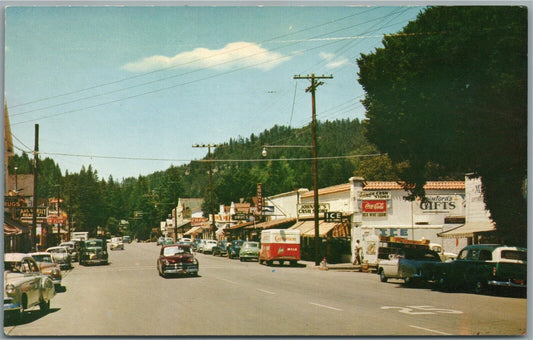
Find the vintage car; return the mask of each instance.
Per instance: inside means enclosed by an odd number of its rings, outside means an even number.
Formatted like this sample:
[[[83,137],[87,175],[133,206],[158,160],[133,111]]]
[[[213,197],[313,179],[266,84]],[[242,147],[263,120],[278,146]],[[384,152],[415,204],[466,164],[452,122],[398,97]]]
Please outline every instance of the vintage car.
[[[239,256],[240,261],[251,260],[253,259],[258,260],[259,256],[260,248],[259,242],[247,241],[246,242],[245,241],[240,249]]]
[[[215,240],[206,240],[206,241],[202,248],[202,252],[205,254],[209,254],[212,253],[213,249],[217,244],[217,241]]]
[[[4,317],[11,317],[20,318],[25,310],[38,305],[42,312],[47,312],[50,308],[50,301],[55,295],[55,290],[53,280],[47,275],[43,275],[39,270],[38,265],[35,261],[29,254],[15,253],[5,253],[4,258]]]
[[[124,235],[123,238],[123,242],[127,243],[131,243],[131,237],[128,235]]]
[[[244,242],[245,241],[239,240],[235,240],[230,242],[228,245],[227,252],[227,257],[230,259],[235,258],[239,258],[239,256],[240,250]]]
[[[104,239],[88,239],[82,243],[80,262],[81,265],[98,264],[108,264],[108,256],[107,245]]]
[[[203,239],[199,239],[196,244],[195,249],[196,253],[197,252],[203,253],[203,249],[205,245],[207,240]]]
[[[212,248],[212,255],[215,256],[225,256],[227,255],[227,251],[228,241],[222,240],[220,241],[218,241],[216,246]]]
[[[199,265],[198,261],[193,254],[189,245],[173,244],[175,245],[164,245],[161,247],[160,254],[157,260],[157,268],[159,275],[166,278],[170,275],[190,275],[197,276],[199,271]]]
[[[408,284],[418,280],[425,281],[429,281],[433,279],[433,274],[435,263],[440,263],[441,259],[438,253],[430,249],[410,248],[404,248],[395,253],[389,255],[389,259],[379,259],[377,272],[380,278],[381,282],[387,282],[388,278],[403,279]]]
[[[171,237],[164,237],[163,241],[162,241],[161,245],[168,245],[175,244],[174,239]]]
[[[508,287],[525,291],[527,287],[527,248],[493,244],[478,244],[467,246],[460,251],[456,260],[439,264],[435,267],[434,276],[436,285],[438,289],[447,290],[455,290],[459,289],[470,290],[476,293],[484,293],[497,288]]]
[[[157,240],[156,245],[162,245],[164,241],[165,237],[164,236],[160,236]]]
[[[73,262],[77,262],[79,258],[79,254],[80,246],[81,241],[77,240],[73,240],[69,241],[63,242],[58,246],[62,246],[66,247],[71,256],[71,258]]]
[[[124,250],[124,245],[122,237],[112,237],[111,240],[109,248],[111,250]]]
[[[71,255],[68,251],[67,247],[61,246],[57,246],[55,247],[51,247],[47,249],[46,248],[46,252],[51,253],[53,259],[55,263],[59,264],[59,265],[62,270],[67,269],[71,269],[72,267],[72,259]]]
[[[59,265],[55,263],[52,257],[51,253],[45,252],[35,252],[30,254],[35,261],[38,265],[40,272],[44,275],[50,276],[55,286],[56,292],[60,289],[62,281],[62,274]]]

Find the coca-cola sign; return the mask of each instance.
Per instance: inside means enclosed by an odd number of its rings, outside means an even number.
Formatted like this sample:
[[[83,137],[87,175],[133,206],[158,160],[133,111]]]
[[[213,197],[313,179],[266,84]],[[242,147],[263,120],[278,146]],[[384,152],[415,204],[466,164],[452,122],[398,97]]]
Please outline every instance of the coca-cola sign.
[[[385,213],[387,207],[386,200],[364,200],[362,203],[362,209],[363,213]]]

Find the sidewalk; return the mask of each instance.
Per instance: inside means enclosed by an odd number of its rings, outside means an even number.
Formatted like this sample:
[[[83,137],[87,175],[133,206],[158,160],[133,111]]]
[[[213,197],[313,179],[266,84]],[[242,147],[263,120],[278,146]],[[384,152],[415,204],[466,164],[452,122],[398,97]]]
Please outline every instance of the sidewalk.
[[[298,263],[305,267],[309,269],[324,270],[350,271],[358,271],[358,272],[362,271],[361,265],[355,265],[351,263],[337,263],[333,264],[327,263],[325,267],[321,265],[316,266],[314,261],[306,261],[300,260]]]

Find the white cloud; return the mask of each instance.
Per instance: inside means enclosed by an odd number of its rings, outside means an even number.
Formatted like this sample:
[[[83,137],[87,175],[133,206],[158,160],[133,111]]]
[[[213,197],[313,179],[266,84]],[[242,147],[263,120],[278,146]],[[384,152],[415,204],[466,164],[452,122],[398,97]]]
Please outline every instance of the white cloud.
[[[341,67],[350,63],[350,62],[347,58],[343,57],[336,57],[335,54],[331,53],[320,52],[319,55],[323,60],[328,61],[326,65],[326,67],[331,69]]]
[[[247,42],[235,42],[227,45],[221,49],[216,50],[212,50],[205,48],[197,48],[191,51],[184,52],[171,57],[156,55],[145,58],[138,61],[129,63],[123,66],[123,69],[132,72],[145,72],[172,67],[191,68],[211,68],[221,70],[242,67],[252,67],[264,70],[271,69],[290,58],[279,53],[269,51],[256,44]]]

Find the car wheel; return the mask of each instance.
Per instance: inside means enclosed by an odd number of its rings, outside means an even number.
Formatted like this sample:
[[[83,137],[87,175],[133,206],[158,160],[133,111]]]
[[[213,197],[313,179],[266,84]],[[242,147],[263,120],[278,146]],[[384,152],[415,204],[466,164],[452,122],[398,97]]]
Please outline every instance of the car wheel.
[[[245,260],[241,257],[239,258],[242,263],[243,261]]]
[[[48,312],[50,308],[50,300],[46,301],[43,301],[39,303],[39,306],[40,310],[44,313]]]
[[[267,260],[269,261],[266,261],[267,266],[272,266],[273,262],[272,260]]]
[[[388,279],[383,270],[382,269],[379,273],[381,283],[382,282],[387,282]]]

